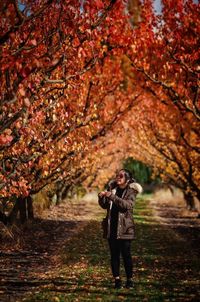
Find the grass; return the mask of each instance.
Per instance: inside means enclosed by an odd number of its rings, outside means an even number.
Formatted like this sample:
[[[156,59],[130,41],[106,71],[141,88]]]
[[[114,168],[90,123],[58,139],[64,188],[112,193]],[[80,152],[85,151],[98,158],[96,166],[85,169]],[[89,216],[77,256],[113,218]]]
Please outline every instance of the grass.
[[[104,301],[109,302],[122,301],[137,302],[146,301],[151,302],[174,301],[198,301],[200,292],[199,289],[199,261],[198,254],[191,248],[190,243],[174,231],[174,229],[158,224],[155,220],[152,224],[151,210],[147,196],[138,199],[135,210],[136,240],[133,241],[132,248],[132,252],[134,264],[134,278],[135,284],[134,289],[128,290],[124,288],[115,291],[113,287],[110,269],[108,248],[106,240],[102,239],[102,235],[100,221],[92,221],[79,233],[68,242],[63,252],[63,265],[55,284],[35,294],[24,300],[29,302],[38,301],[55,301],[59,302],[70,301]],[[122,268],[122,277],[125,282],[125,274]]]

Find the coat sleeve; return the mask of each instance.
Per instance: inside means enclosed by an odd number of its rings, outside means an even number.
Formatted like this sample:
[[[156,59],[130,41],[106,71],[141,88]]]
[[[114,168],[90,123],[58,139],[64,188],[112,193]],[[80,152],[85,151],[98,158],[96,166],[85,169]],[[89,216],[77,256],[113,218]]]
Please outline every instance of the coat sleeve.
[[[108,209],[110,204],[110,203],[109,199],[104,196],[101,196],[103,197],[98,196],[98,202],[100,206],[104,209]]]
[[[127,193],[126,198],[121,198],[113,194],[110,194],[112,195],[108,198],[111,200],[122,210],[129,210],[133,209],[135,202],[135,194],[133,190],[130,190],[128,194]]]

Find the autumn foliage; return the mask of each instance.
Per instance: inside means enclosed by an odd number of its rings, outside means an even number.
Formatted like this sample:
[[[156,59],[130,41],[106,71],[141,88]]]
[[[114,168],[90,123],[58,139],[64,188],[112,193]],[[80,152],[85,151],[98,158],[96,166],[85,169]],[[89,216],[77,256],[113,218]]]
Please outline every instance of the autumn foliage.
[[[1,15],[0,58],[1,100],[0,123],[0,192],[2,200],[30,196],[50,183],[63,181],[69,186],[75,183],[80,183],[102,185],[120,164],[120,160],[130,155],[152,166],[157,174],[179,186],[183,191],[199,197],[199,48],[199,5],[190,0],[186,1],[178,0],[176,6],[172,0],[163,0],[162,15],[156,15],[152,6],[152,1],[147,0],[142,4],[138,1],[105,0],[85,1],[66,0],[28,1],[16,1],[5,1],[0,4]]]

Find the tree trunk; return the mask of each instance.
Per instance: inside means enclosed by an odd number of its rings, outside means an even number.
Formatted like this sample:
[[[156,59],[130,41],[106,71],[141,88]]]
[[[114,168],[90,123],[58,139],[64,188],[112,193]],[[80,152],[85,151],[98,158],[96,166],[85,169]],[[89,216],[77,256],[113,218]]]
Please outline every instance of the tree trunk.
[[[33,203],[31,196],[29,196],[26,198],[27,206],[27,211],[28,219],[34,219]]]
[[[19,209],[18,198],[17,198],[13,207],[13,208],[10,213],[8,219],[10,224],[11,222],[11,224],[16,220]]]
[[[26,197],[28,198],[23,197],[19,197],[17,198],[13,207],[8,217],[4,214],[0,212],[0,221],[1,221],[6,224],[7,222],[11,223],[11,224],[15,222],[18,216],[18,212],[19,213],[20,221],[23,225],[27,219],[34,219],[34,215],[33,208],[32,200],[31,196]]]
[[[65,185],[62,190],[62,199],[65,199],[66,198],[69,191],[69,188],[72,186],[70,185]]]
[[[196,211],[197,210],[195,206],[194,198],[191,192],[184,192],[184,198],[186,202],[188,210],[192,211]]]
[[[22,224],[27,220],[26,207],[26,199],[22,197],[18,197],[16,200],[15,204],[9,216],[9,222],[12,223],[17,219],[18,213],[19,211],[20,221]]]
[[[174,188],[170,185],[168,185],[168,187],[172,195],[173,197],[174,195]]]
[[[6,225],[8,221],[8,219],[6,215],[0,211],[0,221],[2,222]]]
[[[19,209],[20,217],[20,221],[22,224],[26,222],[27,218],[26,203],[26,198],[20,197],[18,199]]]
[[[57,183],[57,188],[56,192],[57,198],[56,205],[57,205],[65,198],[70,187],[71,186],[65,183],[67,182],[63,181],[59,181],[61,182]]]

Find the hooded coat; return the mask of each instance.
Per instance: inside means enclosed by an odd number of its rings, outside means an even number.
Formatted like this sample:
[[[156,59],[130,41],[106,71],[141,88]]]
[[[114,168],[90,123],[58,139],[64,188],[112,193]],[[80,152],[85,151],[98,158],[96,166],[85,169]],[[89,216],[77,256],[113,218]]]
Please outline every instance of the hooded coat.
[[[125,189],[121,198],[115,195],[116,193],[116,188],[111,191],[111,194],[109,198],[104,196],[102,197],[99,196],[99,201],[98,199],[99,204],[103,209],[107,209],[107,213],[106,218],[104,218],[102,222],[103,232],[103,237],[106,238],[110,238],[110,233],[111,211],[113,204],[113,203],[117,206],[119,211],[117,229],[117,239],[134,239],[134,230],[133,211],[134,203],[135,205],[136,191],[131,187],[130,183]]]

